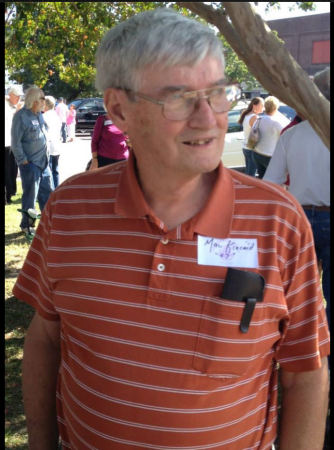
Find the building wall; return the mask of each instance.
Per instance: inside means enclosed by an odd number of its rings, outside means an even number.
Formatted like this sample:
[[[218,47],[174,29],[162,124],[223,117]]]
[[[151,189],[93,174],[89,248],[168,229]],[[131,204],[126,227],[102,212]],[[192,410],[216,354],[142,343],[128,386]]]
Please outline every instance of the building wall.
[[[298,17],[267,21],[268,26],[273,30],[277,31],[280,38],[283,39],[288,50],[304,70],[311,76],[330,65],[330,13],[324,14],[320,14]]]

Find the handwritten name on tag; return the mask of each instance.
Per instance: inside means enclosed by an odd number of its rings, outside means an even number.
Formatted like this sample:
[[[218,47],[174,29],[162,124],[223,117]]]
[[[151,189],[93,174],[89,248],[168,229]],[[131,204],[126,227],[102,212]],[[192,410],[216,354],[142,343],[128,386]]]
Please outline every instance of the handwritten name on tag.
[[[198,235],[198,264],[203,265],[233,267],[256,268],[258,267],[258,258],[257,239],[243,239],[235,238],[219,239],[208,237]]]

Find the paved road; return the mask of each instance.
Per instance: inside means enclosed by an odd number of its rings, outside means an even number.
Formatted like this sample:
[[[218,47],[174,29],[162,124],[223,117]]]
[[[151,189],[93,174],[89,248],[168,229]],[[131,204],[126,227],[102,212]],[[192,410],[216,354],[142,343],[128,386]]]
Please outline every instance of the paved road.
[[[86,135],[80,136],[77,135],[74,141],[61,144],[61,152],[59,160],[59,182],[62,182],[71,176],[81,172],[85,171],[88,162],[91,158],[91,139],[90,135]]]

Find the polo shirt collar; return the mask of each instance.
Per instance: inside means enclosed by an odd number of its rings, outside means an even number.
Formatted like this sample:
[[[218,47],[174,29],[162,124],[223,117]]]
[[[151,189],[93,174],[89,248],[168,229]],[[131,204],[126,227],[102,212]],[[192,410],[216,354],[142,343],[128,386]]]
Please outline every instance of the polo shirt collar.
[[[206,236],[221,238],[226,238],[229,234],[232,222],[232,218],[234,207],[235,190],[231,172],[220,163],[217,169],[218,175],[212,191],[204,208],[197,214],[182,225],[183,230],[182,234],[182,238],[192,239],[194,233]],[[129,158],[125,167],[121,174],[116,196],[115,213],[126,218],[139,218],[148,217],[150,221],[159,224],[160,222],[146,201],[138,181],[135,157],[131,150]]]
[[[124,169],[121,174],[117,190],[115,209],[116,214],[129,218],[140,218],[149,215],[155,216],[153,212],[145,200],[143,192],[139,185],[135,158],[131,150],[130,154]]]

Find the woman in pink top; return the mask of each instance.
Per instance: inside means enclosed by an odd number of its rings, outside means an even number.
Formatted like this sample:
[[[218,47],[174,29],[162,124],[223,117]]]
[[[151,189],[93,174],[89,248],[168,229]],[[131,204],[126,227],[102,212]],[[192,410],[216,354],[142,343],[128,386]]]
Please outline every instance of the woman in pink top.
[[[72,104],[71,104],[67,113],[67,117],[66,121],[67,129],[69,140],[69,142],[72,142],[74,140],[75,134],[76,117],[76,113],[75,106]]]
[[[91,170],[111,164],[128,158],[129,154],[129,151],[125,135],[112,122],[107,114],[99,116],[95,124],[91,142],[92,156],[92,161],[90,167]]]

